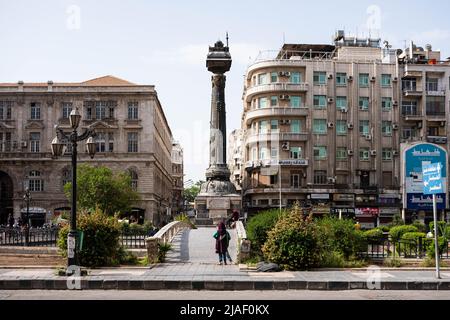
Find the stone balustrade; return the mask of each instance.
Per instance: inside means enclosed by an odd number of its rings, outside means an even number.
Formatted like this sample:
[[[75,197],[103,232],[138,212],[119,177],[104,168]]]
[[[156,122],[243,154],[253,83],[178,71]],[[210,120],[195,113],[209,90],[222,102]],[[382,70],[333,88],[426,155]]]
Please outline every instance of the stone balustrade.
[[[191,224],[187,222],[181,221],[173,221],[163,227],[153,236],[146,239],[146,244],[148,259],[149,263],[154,263],[158,262],[159,250],[159,245],[171,242],[175,235],[182,229],[191,228]]]
[[[238,258],[238,262],[242,261],[248,257],[250,253],[250,242],[247,238],[247,236],[245,228],[241,220],[236,222],[237,242]]]

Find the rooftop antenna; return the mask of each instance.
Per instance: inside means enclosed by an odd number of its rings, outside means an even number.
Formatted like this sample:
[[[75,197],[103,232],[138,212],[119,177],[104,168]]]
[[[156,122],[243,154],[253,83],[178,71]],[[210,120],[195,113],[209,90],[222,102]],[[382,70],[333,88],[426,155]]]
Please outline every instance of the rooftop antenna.
[[[228,41],[229,43],[228,39],[229,41],[228,32],[226,32],[226,46],[228,47],[229,46]]]

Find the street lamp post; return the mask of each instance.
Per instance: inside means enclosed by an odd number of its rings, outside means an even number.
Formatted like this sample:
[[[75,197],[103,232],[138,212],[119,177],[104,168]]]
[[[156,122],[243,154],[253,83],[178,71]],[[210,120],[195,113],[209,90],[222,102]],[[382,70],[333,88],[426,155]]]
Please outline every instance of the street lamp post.
[[[23,197],[23,198],[26,203],[26,212],[25,229],[24,227],[25,233],[25,246],[28,246],[29,242],[29,230],[30,226],[29,219],[29,205],[31,200],[31,196],[30,192],[29,187],[26,187],[25,193]]]
[[[56,127],[57,133],[51,144],[52,149],[52,153],[55,157],[62,156],[64,144],[59,137],[60,136],[67,140],[71,143],[72,151],[71,164],[72,162],[72,200],[70,226],[70,230],[68,234],[67,244],[68,256],[68,271],[73,272],[71,266],[78,266],[78,259],[76,243],[77,243],[76,217],[77,211],[76,207],[77,191],[77,143],[87,139],[86,144],[86,149],[92,159],[95,154],[95,145],[94,138],[96,134],[94,130],[89,128],[85,130],[85,132],[79,135],[77,129],[81,120],[81,116],[77,109],[73,109],[69,115],[69,119],[72,130],[67,136],[61,128]]]

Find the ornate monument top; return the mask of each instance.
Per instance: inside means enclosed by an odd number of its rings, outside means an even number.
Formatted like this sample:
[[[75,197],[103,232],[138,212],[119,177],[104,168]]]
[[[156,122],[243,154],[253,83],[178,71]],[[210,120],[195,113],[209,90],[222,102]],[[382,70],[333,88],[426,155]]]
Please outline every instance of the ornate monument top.
[[[230,70],[232,61],[231,56],[229,52],[229,47],[224,45],[222,41],[218,40],[213,47],[209,46],[209,51],[207,57],[206,64],[208,71],[212,72],[216,74],[222,74]]]

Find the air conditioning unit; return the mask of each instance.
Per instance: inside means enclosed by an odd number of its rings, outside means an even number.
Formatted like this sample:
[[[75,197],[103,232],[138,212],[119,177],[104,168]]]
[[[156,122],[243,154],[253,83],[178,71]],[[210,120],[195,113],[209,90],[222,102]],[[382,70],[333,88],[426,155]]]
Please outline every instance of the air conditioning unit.
[[[327,78],[329,79],[333,79],[333,74],[328,74]]]
[[[353,150],[347,150],[347,155],[352,156],[353,156]]]
[[[328,98],[328,103],[333,103],[334,99],[332,98]]]
[[[347,77],[348,81],[353,81],[353,76],[350,75]]]
[[[396,150],[393,150],[392,152],[393,156],[398,156],[399,154],[400,153]]]
[[[396,100],[393,101],[393,106],[398,106],[398,101]]]
[[[282,150],[288,151],[289,149],[289,142],[283,142],[282,145]]]
[[[396,130],[399,128],[399,125],[397,124],[393,124],[392,127],[395,131]]]
[[[373,82],[377,79],[373,76],[374,77],[371,77],[370,81]]]
[[[372,140],[372,136],[370,135],[366,135],[364,136],[366,140]]]
[[[398,77],[393,77],[392,81],[395,82],[399,81],[398,80]]]
[[[287,100],[291,97],[288,95],[279,95],[279,98],[282,100]]]
[[[292,122],[290,121],[292,120],[287,119],[283,120],[283,123],[287,125],[288,125]]]
[[[21,147],[23,148],[27,148],[28,143],[26,142],[28,141],[23,140],[25,141],[21,141]]]
[[[333,122],[328,122],[327,125],[328,128],[333,128],[334,126]]]
[[[348,111],[348,109],[346,108],[342,108],[340,109],[342,113],[347,113]]]
[[[286,77],[290,77],[291,75],[292,74],[288,71],[285,71],[284,74]]]
[[[328,183],[334,184],[336,181],[337,180],[333,177],[328,177],[327,179]]]
[[[417,124],[417,128],[421,129],[422,127],[422,122],[418,122]]]
[[[376,156],[377,153],[376,150],[370,150],[370,155],[372,156]]]
[[[352,123],[348,123],[347,126],[348,129],[353,129],[353,124]]]

